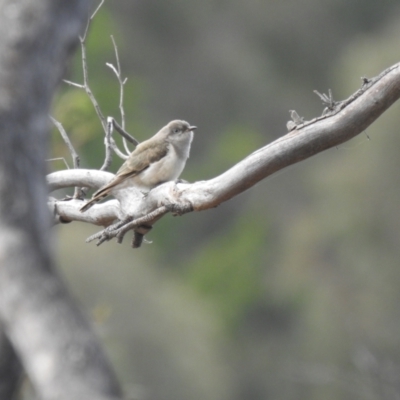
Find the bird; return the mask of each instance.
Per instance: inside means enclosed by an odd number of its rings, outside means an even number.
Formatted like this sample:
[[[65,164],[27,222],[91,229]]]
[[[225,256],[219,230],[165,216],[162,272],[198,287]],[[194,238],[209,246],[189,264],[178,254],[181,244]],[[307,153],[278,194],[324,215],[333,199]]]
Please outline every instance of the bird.
[[[173,120],[161,129],[153,136],[149,139],[137,145],[137,146],[110,181],[93,194],[92,198],[84,205],[79,210],[84,213],[96,203],[110,194],[112,189],[126,187],[131,185],[136,187],[142,191],[147,192],[162,183],[178,179],[184,168],[190,152],[190,149],[196,127],[183,120]]]

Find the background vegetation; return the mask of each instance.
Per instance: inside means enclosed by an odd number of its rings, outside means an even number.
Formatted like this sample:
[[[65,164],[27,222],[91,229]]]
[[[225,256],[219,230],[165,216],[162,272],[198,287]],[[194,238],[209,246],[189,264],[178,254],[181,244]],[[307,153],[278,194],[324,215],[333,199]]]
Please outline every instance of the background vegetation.
[[[111,242],[100,247],[84,244],[84,239],[96,228],[75,223],[57,228],[59,263],[70,286],[94,321],[127,392],[136,398],[158,400],[361,399],[400,398],[400,287],[399,145],[399,105],[395,105],[363,136],[284,171],[215,210],[177,218],[165,217],[148,237],[153,243],[138,250]],[[343,99],[360,87],[360,76],[372,77],[399,60],[400,6],[395,0],[331,0],[237,1],[207,0],[200,2],[149,0],[108,2],[95,19],[88,42],[89,82],[106,115],[118,116],[118,85],[106,63],[114,61],[110,33],[117,39],[123,72],[128,78],[126,93],[127,130],[142,141],[172,119],[182,118],[199,127],[183,178],[192,181],[214,177],[254,150],[284,134],[290,108],[309,120],[322,112],[322,105],[312,91],[327,92],[331,87],[335,99]],[[85,94],[64,86],[55,105],[54,115],[63,122],[82,158],[82,167],[99,168],[103,159],[103,138],[99,123]],[[51,156],[69,156],[56,131]],[[79,55],[68,77],[79,82],[81,78]],[[51,169],[63,169],[64,165],[52,162]],[[113,168],[114,172],[122,162],[116,159]]]

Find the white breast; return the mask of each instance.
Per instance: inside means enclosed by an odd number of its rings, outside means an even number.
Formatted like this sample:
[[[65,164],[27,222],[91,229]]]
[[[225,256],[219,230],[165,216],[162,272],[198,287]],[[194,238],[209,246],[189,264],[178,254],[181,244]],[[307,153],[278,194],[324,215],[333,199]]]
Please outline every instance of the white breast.
[[[145,170],[137,176],[134,179],[136,185],[144,189],[148,190],[164,182],[175,180],[180,176],[185,166],[189,154],[189,150],[183,154],[173,146],[171,144],[168,153],[159,161],[152,164]]]

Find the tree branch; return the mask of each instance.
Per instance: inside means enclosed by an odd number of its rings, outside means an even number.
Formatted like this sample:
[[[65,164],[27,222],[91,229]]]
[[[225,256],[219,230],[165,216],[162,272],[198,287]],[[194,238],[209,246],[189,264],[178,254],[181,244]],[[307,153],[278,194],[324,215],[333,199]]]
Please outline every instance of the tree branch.
[[[368,80],[364,78],[362,88],[344,101],[334,102],[331,95],[325,99],[331,107],[322,116],[310,121],[301,121],[301,125],[295,124],[289,133],[266,146],[254,152],[224,173],[210,180],[191,183],[180,183],[168,182],[155,188],[145,197],[123,190],[116,190],[112,193],[120,202],[119,220],[126,221],[130,228],[136,230],[141,226],[141,218],[150,215],[161,207],[166,206],[169,211],[181,214],[191,211],[200,211],[215,207],[250,188],[260,181],[282,169],[349,140],[362,132],[371,124],[400,97],[400,65],[396,64],[381,73],[378,77]],[[98,171],[77,170],[56,172],[47,176],[51,188],[60,187],[65,184],[69,186],[91,181],[92,186],[99,187],[110,178]],[[100,240],[123,236],[128,228],[124,225],[100,232],[96,238]],[[108,202],[94,206],[92,212],[96,214],[98,221],[102,220],[101,214],[110,216],[109,207],[113,207],[115,216],[119,215],[115,210],[115,203]],[[153,218],[146,220],[146,225],[150,226],[165,214],[165,210]],[[78,220],[92,223],[93,215],[90,213],[84,213]],[[64,212],[68,220],[74,220],[77,214]],[[73,207],[80,207],[82,202],[77,202]],[[105,220],[109,226],[110,217]]]

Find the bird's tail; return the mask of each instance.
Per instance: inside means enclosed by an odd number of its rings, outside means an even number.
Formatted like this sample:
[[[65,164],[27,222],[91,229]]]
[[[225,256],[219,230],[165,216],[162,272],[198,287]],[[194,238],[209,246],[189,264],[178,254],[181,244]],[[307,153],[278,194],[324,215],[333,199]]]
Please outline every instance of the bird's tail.
[[[99,189],[98,191],[94,193],[91,200],[87,202],[84,206],[80,208],[80,212],[85,212],[95,204],[110,194],[110,190],[113,188],[123,180],[120,176],[116,176],[115,178],[111,180],[108,184]]]
[[[104,193],[104,192],[96,194],[97,193],[95,193],[91,200],[87,202],[84,206],[81,207],[79,211],[82,212],[84,212],[91,208],[92,206],[104,198],[108,195],[108,192]]]

